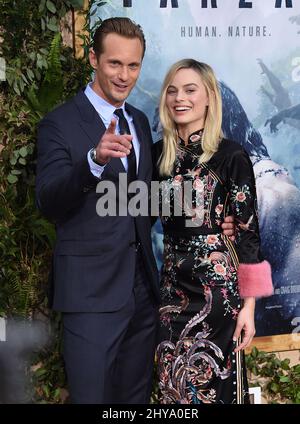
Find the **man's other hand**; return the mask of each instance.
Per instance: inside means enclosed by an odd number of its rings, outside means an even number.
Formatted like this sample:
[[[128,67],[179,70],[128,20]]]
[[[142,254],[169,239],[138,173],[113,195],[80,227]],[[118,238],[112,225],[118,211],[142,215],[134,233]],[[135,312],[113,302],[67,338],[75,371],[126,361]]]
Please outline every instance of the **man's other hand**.
[[[229,236],[229,239],[232,241],[236,240],[235,239],[235,235],[236,227],[234,221],[234,216],[230,215],[226,217],[225,217],[224,221],[221,226],[223,230],[223,234]]]

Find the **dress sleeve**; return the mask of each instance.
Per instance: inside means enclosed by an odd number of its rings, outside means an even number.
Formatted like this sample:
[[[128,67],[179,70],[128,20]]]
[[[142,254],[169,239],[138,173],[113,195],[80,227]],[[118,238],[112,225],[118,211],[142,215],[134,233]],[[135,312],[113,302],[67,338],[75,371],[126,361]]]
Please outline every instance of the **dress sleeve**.
[[[260,239],[258,218],[257,211],[257,200],[254,174],[252,164],[248,155],[245,150],[238,150],[231,154],[227,170],[227,175],[229,198],[232,213],[234,215],[237,228],[237,238],[236,242],[237,252],[239,258],[238,281],[240,294],[242,298],[249,297],[263,297],[270,296],[273,292],[270,263],[263,259],[260,249]]]

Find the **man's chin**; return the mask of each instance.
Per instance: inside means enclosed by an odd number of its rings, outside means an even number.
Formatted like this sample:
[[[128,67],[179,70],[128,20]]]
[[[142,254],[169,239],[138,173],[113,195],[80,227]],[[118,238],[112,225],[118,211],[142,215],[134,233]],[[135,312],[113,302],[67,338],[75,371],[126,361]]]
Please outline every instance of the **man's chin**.
[[[126,100],[129,94],[125,94],[127,95],[117,96],[115,96],[114,99],[113,98],[115,104],[117,104],[122,105]]]

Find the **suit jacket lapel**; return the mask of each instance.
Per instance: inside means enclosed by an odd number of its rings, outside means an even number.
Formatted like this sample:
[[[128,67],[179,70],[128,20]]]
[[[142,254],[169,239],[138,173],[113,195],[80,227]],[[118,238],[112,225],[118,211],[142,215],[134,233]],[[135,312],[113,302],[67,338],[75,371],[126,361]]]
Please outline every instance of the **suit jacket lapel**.
[[[130,114],[133,118],[133,121],[136,132],[140,145],[140,151],[138,169],[138,179],[143,180],[144,180],[145,174],[145,161],[146,157],[145,140],[144,141],[145,136],[144,132],[140,123],[133,108],[130,107],[130,105],[126,104],[126,108]]]

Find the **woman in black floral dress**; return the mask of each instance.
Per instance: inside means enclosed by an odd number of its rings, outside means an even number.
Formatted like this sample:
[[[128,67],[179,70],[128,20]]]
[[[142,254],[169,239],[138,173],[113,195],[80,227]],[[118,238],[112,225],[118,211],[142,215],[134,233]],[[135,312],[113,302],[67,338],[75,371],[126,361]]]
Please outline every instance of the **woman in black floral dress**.
[[[272,294],[271,270],[269,264],[261,257],[259,232],[256,205],[255,181],[251,162],[246,152],[239,144],[223,138],[221,130],[222,113],[220,93],[212,69],[207,65],[187,58],[174,64],[167,75],[163,85],[160,106],[160,117],[164,132],[164,139],[154,145],[154,160],[157,165],[156,177],[161,183],[161,216],[164,233],[164,262],[162,271],[160,321],[160,338],[157,351],[160,397],[160,403],[243,403],[248,402],[242,349],[249,345],[255,333],[254,320],[255,298]],[[233,244],[228,237],[222,234],[221,223],[228,214],[234,214],[238,229],[237,241]]]

